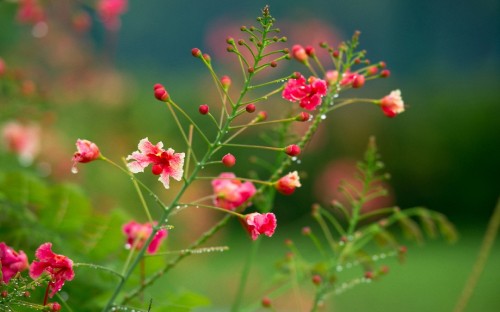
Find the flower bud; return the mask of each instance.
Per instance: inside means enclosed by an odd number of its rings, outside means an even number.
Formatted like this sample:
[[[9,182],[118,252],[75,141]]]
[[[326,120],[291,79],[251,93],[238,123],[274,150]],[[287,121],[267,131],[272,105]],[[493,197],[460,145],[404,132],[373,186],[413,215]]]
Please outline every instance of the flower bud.
[[[231,85],[232,82],[230,77],[226,75],[220,78],[220,81],[222,85],[225,90],[228,90]]]
[[[169,95],[167,91],[162,87],[159,87],[154,90],[154,95],[157,100],[165,102],[169,99]]]
[[[227,168],[234,166],[236,162],[236,159],[232,154],[228,153],[229,154],[224,155],[222,159],[222,164],[223,162],[224,166],[229,167]]]
[[[303,233],[301,234],[307,236],[311,234],[311,228],[309,227],[303,227],[301,232]]]
[[[385,69],[381,71],[380,76],[380,77],[385,78],[389,77],[390,75],[390,71],[386,69]]]
[[[296,121],[302,122],[309,121],[311,117],[312,116],[308,113],[306,112],[302,112],[298,114],[295,118]]]
[[[272,61],[270,64],[271,67],[273,68],[277,67],[278,63],[276,61]]]
[[[205,61],[209,63],[211,62],[211,58],[210,55],[205,53],[204,55],[203,53],[203,57]]]
[[[197,48],[193,48],[191,51],[192,55],[195,57],[201,57],[202,55],[201,50]]]
[[[234,42],[234,38],[230,37],[229,36],[226,40],[226,43],[231,44],[235,43]]]
[[[272,303],[271,299],[267,297],[263,297],[261,302],[263,307],[267,308],[271,307]]]
[[[299,155],[301,151],[299,146],[294,144],[293,144],[284,148],[285,153],[290,156],[295,156]]]
[[[386,67],[386,63],[382,61],[378,63],[378,67],[381,69],[387,68]]]
[[[304,62],[307,60],[308,56],[305,49],[300,45],[294,45],[292,48],[291,56],[300,62]]]
[[[315,54],[315,49],[311,46],[307,46],[305,49],[306,54],[311,57],[313,57]]]
[[[0,76],[1,76],[5,73],[6,69],[6,65],[3,59],[1,57],[0,59]]]
[[[364,75],[356,75],[352,83],[352,87],[355,88],[360,88],[364,85],[365,81],[365,79]]]
[[[153,90],[156,90],[160,88],[164,88],[164,86],[162,84],[158,83],[156,83],[155,85],[154,83]]]
[[[364,277],[367,279],[373,279],[374,275],[373,272],[369,271],[367,271],[364,273]]]
[[[254,112],[256,108],[254,104],[250,103],[251,104],[247,104],[245,108],[248,113],[252,113]]]
[[[313,275],[312,280],[312,281],[314,285],[318,286],[322,283],[322,279],[320,275]]]
[[[260,111],[258,114],[257,118],[257,122],[264,121],[267,119],[267,112],[265,111]]]
[[[378,67],[376,66],[372,66],[370,67],[369,67],[367,71],[367,75],[373,75],[377,74],[378,71]]]
[[[61,305],[59,303],[55,302],[51,304],[50,303],[51,309],[50,311],[53,312],[57,312],[61,310]]]
[[[199,113],[203,115],[206,115],[209,111],[209,106],[205,104],[203,104],[199,106]]]

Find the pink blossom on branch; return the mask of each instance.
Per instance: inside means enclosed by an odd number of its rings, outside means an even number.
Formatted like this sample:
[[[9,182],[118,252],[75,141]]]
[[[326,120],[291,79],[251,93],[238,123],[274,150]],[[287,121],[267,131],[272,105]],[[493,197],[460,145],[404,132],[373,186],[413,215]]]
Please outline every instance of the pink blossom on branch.
[[[256,240],[261,233],[269,237],[273,235],[277,225],[276,216],[272,213],[266,213],[262,214],[258,213],[251,213],[246,215],[244,221],[244,225],[247,230],[251,236],[252,240]]]
[[[146,241],[149,237],[153,230],[153,226],[151,223],[147,223],[141,224],[134,221],[130,221],[130,222],[124,225],[122,229],[127,238],[127,247],[132,248],[134,245],[136,250],[140,250],[144,245]],[[166,238],[168,234],[166,229],[161,229],[155,234],[146,251],[150,254],[154,254],[158,249],[162,241],[162,240]]]
[[[212,185],[214,192],[214,205],[218,207],[230,210],[234,210],[239,207],[255,194],[256,189],[252,182],[243,182],[237,178],[233,173],[221,173],[218,178],[212,181]]]
[[[326,81],[312,76],[306,81],[305,77],[299,74],[298,78],[293,78],[288,80],[282,93],[282,97],[287,100],[293,102],[298,102],[301,107],[308,110],[314,110],[320,105],[322,101],[322,97],[327,94],[327,85]]]
[[[19,272],[21,272],[28,268],[29,266],[28,260],[26,254],[22,251],[17,252],[3,242],[0,242],[0,256],[1,272],[3,277],[2,279],[4,283],[9,283],[10,279],[15,276]]]
[[[387,116],[391,118],[396,116],[396,115],[401,113],[404,112],[405,108],[404,107],[404,103],[402,99],[400,90],[394,90],[388,95],[382,98],[379,102],[381,106],[383,113]]]
[[[297,171],[294,171],[289,173],[278,180],[274,185],[276,189],[277,190],[281,193],[285,195],[292,195],[297,187],[301,187],[300,180]]]
[[[52,298],[58,291],[60,291],[66,281],[72,280],[74,278],[73,261],[66,256],[53,253],[51,249],[53,245],[50,243],[44,243],[37,249],[35,254],[39,261],[33,261],[29,269],[30,278],[36,279],[45,272],[50,275],[51,279],[48,286],[51,292],[49,296]]]
[[[159,142],[154,146],[147,138],[144,138],[139,142],[138,147],[139,151],[134,152],[125,159],[134,161],[127,163],[129,170],[133,173],[143,172],[145,168],[151,164],[152,166],[152,173],[160,176],[159,181],[163,183],[164,187],[168,190],[169,186],[169,178],[171,177],[179,182],[182,178],[185,153],[175,153],[174,149],[163,150],[163,142]]]

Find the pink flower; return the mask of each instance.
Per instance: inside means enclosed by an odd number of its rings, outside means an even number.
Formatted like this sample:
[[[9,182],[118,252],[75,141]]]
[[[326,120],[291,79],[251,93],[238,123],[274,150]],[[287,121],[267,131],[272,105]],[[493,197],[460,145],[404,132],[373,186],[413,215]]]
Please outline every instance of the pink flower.
[[[304,62],[308,59],[308,55],[306,52],[306,51],[302,45],[297,44],[292,47],[292,49],[291,56],[300,62]]]
[[[289,173],[283,177],[278,180],[274,185],[277,190],[281,193],[285,195],[292,195],[297,187],[301,187],[300,180],[297,171],[293,172]]]
[[[152,164],[152,173],[156,175],[160,175],[159,180],[167,190],[169,187],[169,176],[178,181],[182,180],[184,159],[185,155],[184,153],[175,153],[174,149],[163,150],[163,142],[159,142],[155,145],[149,142],[148,138],[144,138],[139,142],[138,147],[139,151],[134,152],[126,158],[129,160],[135,160],[127,164],[130,171],[134,173],[143,172],[146,167],[150,164]]]
[[[10,121],[3,126],[2,133],[3,140],[8,150],[18,155],[21,162],[26,165],[30,164],[38,153],[40,148],[40,129],[37,125],[31,124],[24,125],[15,121]]]
[[[19,8],[17,12],[17,20],[22,23],[28,23],[35,24],[44,20],[45,18],[45,14],[43,9],[40,5],[37,0],[20,0],[19,3]]]
[[[76,164],[77,163],[87,163],[95,160],[101,157],[100,152],[98,146],[94,143],[90,141],[86,140],[77,139],[76,145],[77,147],[77,152],[74,153],[73,158],[73,162],[75,166]]]
[[[251,236],[252,240],[256,240],[261,233],[269,237],[273,235],[277,225],[276,216],[272,213],[266,213],[262,214],[258,213],[250,213],[245,216],[244,225]]]
[[[398,114],[404,112],[404,103],[402,99],[400,90],[394,90],[388,95],[384,97],[380,100],[380,104],[384,114],[390,118],[394,117]]]
[[[141,224],[134,221],[130,221],[130,222],[124,225],[122,229],[124,234],[127,236],[127,247],[130,248],[134,245],[136,250],[140,250],[144,245],[147,240],[153,231],[153,227],[151,223],[147,223]],[[160,245],[162,240],[167,237],[167,229],[161,229],[155,234],[146,251],[150,254],[154,254],[158,249]]]
[[[28,268],[29,266],[28,260],[26,254],[22,251],[17,252],[3,242],[0,242],[0,258],[1,270],[3,278],[3,283],[9,283],[10,279],[20,272]]]
[[[250,182],[243,182],[237,178],[233,173],[221,173],[218,179],[214,179],[212,182],[212,186],[214,191],[215,196],[214,201],[214,205],[218,207],[230,210],[234,210],[245,202],[255,194],[256,190],[255,186]]]
[[[294,102],[299,101],[301,107],[309,110],[313,110],[322,103],[322,97],[326,95],[327,91],[327,86],[326,81],[312,76],[308,79],[307,84],[305,77],[299,74],[299,77],[295,79],[289,79],[282,93],[282,97],[287,100]]]
[[[120,28],[120,21],[119,16],[123,14],[127,11],[128,4],[128,0],[100,0],[97,4],[97,11],[105,27],[110,30],[115,31]]]
[[[65,282],[74,278],[73,261],[66,256],[53,253],[51,249],[52,245],[51,243],[44,243],[37,249],[35,254],[39,261],[33,261],[29,269],[30,278],[36,279],[44,272],[48,273],[52,279],[49,283],[49,289],[51,290],[50,297],[52,298],[63,286]]]

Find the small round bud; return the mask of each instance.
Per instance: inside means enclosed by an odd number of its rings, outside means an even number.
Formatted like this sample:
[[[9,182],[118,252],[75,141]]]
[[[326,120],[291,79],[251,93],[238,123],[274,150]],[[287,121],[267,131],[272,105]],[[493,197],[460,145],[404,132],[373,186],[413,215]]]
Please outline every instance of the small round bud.
[[[305,46],[305,51],[308,56],[313,57],[315,54],[315,49],[311,46],[307,46],[306,48]]]
[[[242,39],[239,39],[238,41],[238,45],[240,45],[240,46],[244,44],[246,42]]]
[[[294,255],[294,253],[292,252],[287,252],[285,255],[285,260],[287,261],[291,261],[293,259]],[[290,244],[286,246],[292,246],[293,244],[290,240]]]
[[[303,46],[297,44],[292,47],[292,51],[291,53],[292,57],[299,61],[300,62],[304,62],[307,60],[308,56]]]
[[[284,48],[283,51],[284,54],[288,54],[289,53],[289,49],[288,48]]]
[[[322,279],[320,275],[313,275],[312,277],[312,281],[314,285],[318,286],[322,283]]]
[[[245,109],[248,113],[252,113],[254,112],[256,108],[254,104],[250,103],[251,104],[247,104],[245,108]]]
[[[202,54],[200,49],[196,48],[193,48],[191,51],[192,55],[195,57],[201,57]]]
[[[386,69],[385,69],[381,71],[380,76],[380,77],[385,78],[389,77],[390,75],[390,71]]]
[[[362,61],[358,58],[357,57],[354,61],[355,64],[360,64],[361,62]]]
[[[379,270],[380,272],[380,274],[384,274],[384,275],[389,273],[389,267],[386,265],[382,265],[384,266],[381,266]]]
[[[374,275],[374,273],[370,271],[366,271],[364,274],[364,277],[367,279],[373,279]]]
[[[265,111],[260,111],[257,116],[257,121],[265,121],[267,118],[267,112]]]
[[[231,85],[232,81],[230,77],[226,75],[220,78],[220,81],[222,86],[225,90],[229,89],[229,88]]]
[[[288,40],[289,39],[285,36],[284,36],[280,38],[280,41],[283,42],[287,42]]]
[[[365,83],[365,79],[364,75],[356,75],[352,83],[352,87],[355,88],[361,88]]]
[[[336,50],[332,52],[332,56],[335,58],[338,58],[340,53],[338,52],[340,51]]]
[[[247,29],[247,27],[245,26],[241,26],[240,29],[242,31],[246,31]]]
[[[226,40],[226,43],[231,44],[235,43],[234,42],[234,38],[230,37],[229,36]]]
[[[154,95],[157,100],[165,102],[169,99],[169,95],[167,91],[162,87],[160,87],[154,90]]]
[[[407,247],[405,246],[400,246],[398,252],[401,254],[406,254],[407,252]]]
[[[266,297],[262,298],[262,299],[261,303],[263,307],[267,308],[271,307],[272,303],[271,299],[267,297]]]
[[[381,69],[387,68],[386,67],[386,63],[382,61],[380,62],[379,62],[377,66]]]
[[[253,73],[254,72],[254,68],[253,67],[249,67],[247,71],[250,73]]]
[[[291,78],[296,79],[300,78],[302,76],[300,72],[294,72]]]
[[[278,42],[279,38],[276,36],[275,35],[272,39],[274,42]]]
[[[378,67],[376,66],[372,66],[368,68],[367,71],[367,75],[373,75],[377,74],[378,70]]]
[[[206,61],[209,63],[211,62],[211,58],[209,54],[203,54],[203,57],[205,60]]]
[[[285,240],[284,242],[286,246],[293,246],[293,241],[290,239],[285,239]]]
[[[31,295],[29,291],[25,291],[23,294],[23,296],[27,298],[31,296],[29,295]]]
[[[227,168],[234,166],[236,162],[236,159],[232,154],[228,153],[229,154],[224,155],[222,159],[222,164],[223,162],[224,166],[229,167]]]
[[[234,52],[234,48],[232,46],[228,46],[226,49],[227,52]]]
[[[277,67],[278,63],[277,65],[277,62],[273,61],[270,63],[270,66],[274,68]]]
[[[209,106],[205,104],[203,104],[199,106],[199,110],[198,108],[200,114],[205,115],[209,112]]]
[[[316,215],[320,212],[320,208],[321,208],[319,204],[313,204],[311,207],[311,211],[312,215]]]
[[[284,148],[285,153],[290,156],[295,156],[299,155],[301,151],[299,146],[294,144],[293,144]]]
[[[325,41],[323,41],[319,43],[319,46],[322,48],[327,48],[328,46],[327,42]]]
[[[8,291],[7,290],[3,290],[0,295],[2,296],[0,297],[6,298],[8,295]]]
[[[302,235],[303,235],[307,236],[311,234],[311,230],[310,227],[303,227],[301,231]]]
[[[306,112],[302,112],[298,114],[295,118],[296,121],[302,122],[309,121],[311,117],[312,116],[308,113]]]
[[[254,25],[253,27],[252,25],[250,28],[250,31],[254,31],[255,29]]]
[[[59,303],[55,302],[50,304],[51,306],[51,310],[49,311],[56,312],[57,312],[61,310],[61,305]]]

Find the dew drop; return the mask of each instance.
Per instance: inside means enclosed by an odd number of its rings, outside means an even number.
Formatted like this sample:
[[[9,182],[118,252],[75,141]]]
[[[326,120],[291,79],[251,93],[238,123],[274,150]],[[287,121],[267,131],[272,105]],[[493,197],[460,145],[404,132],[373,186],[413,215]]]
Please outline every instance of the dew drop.
[[[125,248],[126,250],[130,250],[132,246],[130,245],[132,244],[127,244],[129,243],[125,244]]]
[[[297,161],[297,157],[294,156],[290,159],[293,161]]]
[[[299,159],[298,158],[296,162],[298,163],[296,164],[301,164],[301,160]]]
[[[326,119],[326,115],[324,113],[322,116],[321,114],[321,119],[324,120]]]
[[[71,168],[71,172],[74,174],[77,174],[78,172],[78,170],[76,166],[74,166]]]
[[[341,272],[343,269],[343,267],[339,265],[336,267],[336,271],[339,272]]]

